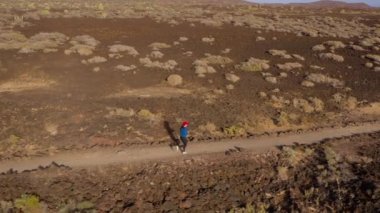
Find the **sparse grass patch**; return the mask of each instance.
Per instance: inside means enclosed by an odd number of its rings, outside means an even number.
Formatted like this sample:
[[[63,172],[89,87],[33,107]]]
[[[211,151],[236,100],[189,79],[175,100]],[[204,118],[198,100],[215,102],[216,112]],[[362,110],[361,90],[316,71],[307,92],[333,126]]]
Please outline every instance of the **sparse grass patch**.
[[[246,130],[242,127],[238,125],[234,125],[227,127],[223,128],[223,133],[229,136],[237,136],[244,135],[246,134]]]
[[[314,150],[310,148],[297,147],[293,147],[287,146],[282,148],[283,151],[287,157],[287,159],[291,166],[296,166],[300,164],[304,159],[314,154]]]
[[[139,118],[143,120],[154,122],[158,122],[157,121],[161,120],[161,114],[155,114],[150,111],[151,110],[146,109],[142,109],[137,112],[138,119]]]
[[[219,131],[215,124],[211,122],[207,122],[206,124],[202,125],[201,124],[198,128],[201,132],[212,135],[217,135],[217,136],[222,134],[223,133]]]

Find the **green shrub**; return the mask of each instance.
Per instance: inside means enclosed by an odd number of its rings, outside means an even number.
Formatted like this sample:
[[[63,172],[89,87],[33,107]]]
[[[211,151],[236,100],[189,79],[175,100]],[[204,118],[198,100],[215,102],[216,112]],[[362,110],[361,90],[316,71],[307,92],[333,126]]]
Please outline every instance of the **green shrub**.
[[[16,199],[14,202],[14,204],[16,208],[28,213],[39,213],[43,212],[43,207],[40,202],[38,197],[34,195],[22,195],[21,198]]]

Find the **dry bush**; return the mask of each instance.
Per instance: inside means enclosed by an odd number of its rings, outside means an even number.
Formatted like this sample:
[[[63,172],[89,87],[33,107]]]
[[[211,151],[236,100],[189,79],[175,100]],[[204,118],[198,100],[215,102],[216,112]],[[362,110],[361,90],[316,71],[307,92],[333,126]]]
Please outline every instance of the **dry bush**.
[[[166,49],[171,47],[171,45],[164,43],[159,42],[155,42],[151,44],[148,46],[154,50]]]
[[[216,73],[216,71],[213,67],[208,65],[207,61],[200,60],[196,60],[193,64],[194,65],[195,73],[196,73],[198,77],[205,77],[206,74],[209,74]]]
[[[109,46],[109,51],[112,53],[116,53],[125,52],[129,55],[133,56],[134,57],[139,55],[139,53],[134,47],[120,44],[117,44]]]
[[[314,108],[315,111],[318,112],[322,112],[324,109],[325,104],[324,103],[321,99],[313,97],[311,97],[307,99],[312,103],[312,104]]]
[[[100,67],[94,67],[93,70],[93,72],[99,72],[101,70]]]
[[[150,57],[157,59],[159,59],[163,57],[165,55],[163,53],[158,50],[155,50],[151,52]]]
[[[139,118],[143,120],[154,122],[157,122],[161,120],[161,114],[155,114],[150,111],[147,109],[142,109],[137,112],[138,119]]]
[[[203,61],[208,64],[214,64],[223,65],[228,64],[233,62],[233,60],[228,57],[216,55],[206,54],[205,53],[206,57],[199,59],[199,60]]]
[[[305,159],[306,158],[314,154],[315,152],[313,149],[300,147],[289,147],[287,146],[282,148],[283,151],[287,157],[289,164],[295,167],[296,166],[303,162]]]
[[[271,95],[270,98],[270,103],[273,108],[279,109],[283,108],[291,103],[290,102],[290,101],[281,96]]]
[[[296,59],[301,61],[305,61],[305,58],[303,56],[296,54],[292,54],[292,57]]]
[[[344,57],[340,55],[332,53],[320,53],[319,56],[321,59],[328,59],[338,62],[344,62]]]
[[[316,83],[323,84],[327,84],[332,86],[335,88],[341,88],[344,86],[344,82],[338,79],[332,78],[323,74],[319,73],[310,73],[306,78],[306,80]]]
[[[303,67],[303,65],[297,62],[287,62],[289,63],[279,64],[275,65],[281,70],[290,71],[294,69],[299,69]]]
[[[365,67],[369,68],[373,68],[374,66],[374,64],[370,62],[366,62],[368,63],[365,63]]]
[[[146,57],[145,58],[141,58],[139,59],[140,63],[146,67],[151,68],[158,68],[166,70],[172,70],[178,65],[176,61],[174,60],[169,60],[165,62],[153,61],[150,58]]]
[[[8,50],[15,49],[19,49],[19,53],[23,53],[25,54],[29,53],[33,53],[37,51],[43,51],[44,53],[57,52],[57,48],[68,40],[68,37],[63,34],[55,32],[49,33],[39,33],[29,38],[18,32],[10,31],[5,31],[0,34],[0,49]]]
[[[259,97],[264,98],[268,97],[267,96],[267,94],[265,92],[261,91],[258,93]]]
[[[239,125],[234,125],[227,127],[223,128],[223,132],[225,135],[232,136],[239,136],[244,135],[246,134],[246,130],[242,127]]]
[[[134,110],[130,108],[128,109],[119,108],[115,108],[107,107],[108,113],[106,116],[107,117],[131,117],[135,115],[136,114]]]
[[[263,37],[260,36],[256,37],[256,41],[263,41],[267,40]]]
[[[358,102],[356,98],[352,96],[344,95],[346,94],[337,93],[335,95],[334,93],[332,100],[336,107],[343,110],[352,110],[357,108]]]
[[[367,53],[366,58],[370,59],[375,63],[380,64],[380,55],[372,54],[368,54]]]
[[[259,59],[251,57],[250,59],[245,62],[243,62],[239,65],[236,65],[236,68],[240,69],[244,71],[252,72],[256,72],[266,70],[270,68],[269,61],[267,60]]]
[[[122,65],[117,65],[115,68],[115,69],[126,72],[127,71],[135,70],[137,67],[134,65],[128,65],[130,66]]]
[[[227,48],[221,51],[222,54],[227,54],[231,52],[231,49],[229,48]]]
[[[286,59],[290,59],[293,57],[289,54],[288,54],[286,50],[280,50],[272,49],[268,51],[269,54],[273,56],[280,56],[282,58]]]
[[[264,78],[267,82],[274,84],[278,83],[277,82],[277,78],[273,76],[268,76]]]
[[[327,41],[323,43],[331,48],[329,49],[335,50],[333,49],[345,48],[346,46],[343,42],[339,41]]]
[[[300,98],[294,98],[293,101],[293,106],[301,111],[306,112],[304,113],[320,112],[324,110],[324,102],[318,98],[312,97],[307,100]]]
[[[54,52],[58,51],[56,48],[63,44],[68,40],[67,36],[61,33],[54,32],[52,33],[39,33],[29,38],[28,41],[23,44],[22,47],[19,51],[19,53],[30,53],[35,52],[41,50],[45,53]]]
[[[313,52],[314,51],[322,51],[326,50],[326,48],[323,44],[319,44],[312,47]]]
[[[13,79],[0,83],[0,92],[18,92],[27,90],[31,90],[45,88],[49,87],[52,85],[56,84],[56,82],[44,76],[33,76],[26,74],[25,74]]]
[[[193,55],[193,52],[191,51],[187,51],[182,54],[189,57]]]
[[[58,134],[58,129],[59,125],[55,123],[50,122],[46,122],[48,123],[45,123],[45,131],[47,131],[50,135],[54,136]]]
[[[310,68],[316,70],[324,70],[325,68],[320,66],[314,65],[310,65]]]
[[[309,113],[314,112],[314,108],[307,100],[299,98],[295,98],[294,100],[293,98],[293,106],[298,109],[306,113]]]
[[[289,114],[283,111],[282,111],[278,113],[277,113],[276,117],[273,120],[275,125],[276,124],[277,126],[284,127],[289,126],[290,124],[291,118],[290,120]]]
[[[366,38],[365,38],[360,41],[360,45],[367,47],[373,47],[375,44],[380,43],[380,37],[368,37]]]
[[[82,60],[82,63],[85,64],[90,64],[103,63],[107,61],[108,60],[104,57],[99,56],[95,56],[87,60]]]
[[[204,18],[206,19],[202,19],[201,18],[200,23],[205,25],[207,26],[214,27],[219,27],[223,25],[223,22],[222,22],[218,20],[210,19]]]
[[[270,49],[272,50],[268,50],[268,53],[273,56],[278,56],[284,59],[292,59],[292,58],[303,61],[305,60],[305,58],[297,54],[288,54],[286,50],[282,50]]]
[[[188,41],[188,38],[186,37],[181,37],[180,36],[179,41],[183,42]]]
[[[215,40],[215,38],[211,37],[204,37],[201,39],[202,41],[203,42],[212,44]]]
[[[101,43],[94,38],[88,35],[80,35],[82,36],[77,36],[71,39],[70,42],[73,46],[67,50],[65,50],[65,54],[68,55],[72,54],[73,53],[77,53],[80,55],[84,56],[88,56],[92,54],[96,47],[96,46],[100,44]]]
[[[211,122],[207,122],[206,124],[202,125],[201,125],[198,127],[199,131],[200,131],[204,134],[209,134],[215,136],[221,136],[222,134],[222,132],[218,130],[218,129],[215,124]]]
[[[307,87],[313,87],[316,85],[312,82],[307,80],[303,80],[301,83],[302,86]]]
[[[364,51],[366,50],[362,47],[361,46],[352,44],[351,46],[350,44],[350,48],[356,51]]]
[[[8,50],[13,49],[19,49],[21,48],[23,43],[27,42],[28,38],[24,35],[19,32],[11,31],[4,31],[6,32],[1,32],[0,37],[0,49]]]
[[[166,79],[168,84],[171,86],[178,86],[182,84],[183,83],[183,79],[180,75],[176,74],[173,74],[171,75]]]
[[[110,53],[109,52],[108,57],[114,59],[119,59],[124,57],[122,54],[118,53]]]
[[[288,169],[289,168],[280,166],[278,167],[277,168],[277,173],[280,179],[280,180],[284,181],[288,180],[289,176],[288,175]]]
[[[225,75],[225,79],[234,83],[238,82],[240,79],[240,77],[232,73],[226,73]]]

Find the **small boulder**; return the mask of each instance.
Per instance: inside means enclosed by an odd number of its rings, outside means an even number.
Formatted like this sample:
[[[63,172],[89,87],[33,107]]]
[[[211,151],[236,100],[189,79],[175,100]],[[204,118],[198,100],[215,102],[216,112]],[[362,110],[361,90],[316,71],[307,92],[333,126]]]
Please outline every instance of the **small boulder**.
[[[183,83],[183,79],[180,75],[176,74],[171,74],[173,75],[170,75],[167,79],[168,84],[171,86],[177,86],[182,84]]]

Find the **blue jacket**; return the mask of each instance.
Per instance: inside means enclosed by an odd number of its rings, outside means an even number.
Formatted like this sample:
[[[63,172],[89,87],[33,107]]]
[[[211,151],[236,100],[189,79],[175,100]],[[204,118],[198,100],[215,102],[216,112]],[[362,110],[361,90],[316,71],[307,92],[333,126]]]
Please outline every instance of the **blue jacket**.
[[[188,131],[187,127],[181,127],[180,130],[180,137],[187,137],[188,135]]]

